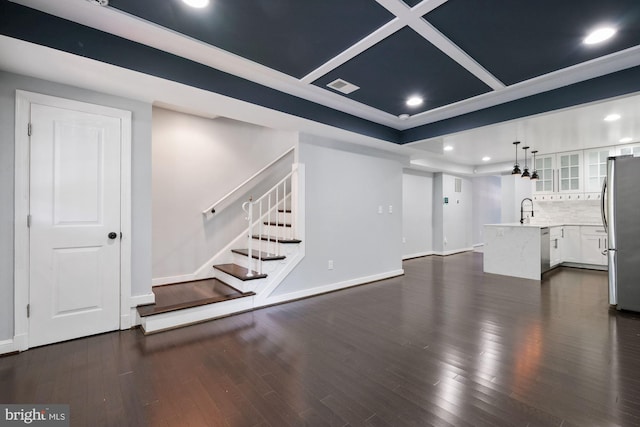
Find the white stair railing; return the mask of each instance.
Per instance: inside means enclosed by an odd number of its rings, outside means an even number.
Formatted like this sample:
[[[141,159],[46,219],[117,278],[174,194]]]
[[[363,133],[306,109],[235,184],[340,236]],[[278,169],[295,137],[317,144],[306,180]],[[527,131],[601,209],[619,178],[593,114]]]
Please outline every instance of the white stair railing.
[[[244,188],[277,163],[295,150],[295,146],[290,148],[274,160],[255,173],[235,188],[230,191],[217,201],[209,206],[209,207],[201,212],[206,217],[214,214],[227,204],[228,206],[228,200],[234,195]]]
[[[279,256],[280,252],[279,242],[284,239],[295,239],[296,233],[295,221],[293,211],[293,203],[290,202],[291,218],[290,228],[285,226],[286,222],[280,219],[279,210],[283,211],[283,218],[287,218],[287,201],[291,201],[291,190],[297,177],[297,165],[294,164],[291,172],[255,201],[251,198],[248,202],[243,203],[242,207],[249,225],[247,241],[248,253],[249,277],[253,276],[252,264],[256,264],[255,271],[262,275],[262,264],[263,254]],[[269,229],[275,228],[276,232],[272,235],[265,236],[263,232],[265,222],[269,225]],[[254,240],[257,240],[256,249],[258,257],[254,260],[253,256]],[[271,220],[273,212],[276,221]],[[286,231],[281,232],[280,226]],[[253,238],[257,235],[257,239]]]

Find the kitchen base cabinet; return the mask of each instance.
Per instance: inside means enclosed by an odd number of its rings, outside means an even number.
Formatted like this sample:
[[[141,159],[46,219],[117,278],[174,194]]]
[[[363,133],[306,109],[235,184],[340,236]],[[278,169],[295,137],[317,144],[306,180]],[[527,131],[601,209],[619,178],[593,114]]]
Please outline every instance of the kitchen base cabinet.
[[[608,262],[605,250],[607,247],[607,237],[604,228],[600,227],[581,227],[581,263],[596,265],[607,265]]]
[[[564,237],[562,243],[563,249],[562,256],[563,262],[580,263],[582,262],[581,239],[581,235],[580,226],[564,226]]]
[[[553,267],[563,262],[563,255],[562,250],[563,238],[564,232],[563,227],[552,227],[550,231],[550,266]]]

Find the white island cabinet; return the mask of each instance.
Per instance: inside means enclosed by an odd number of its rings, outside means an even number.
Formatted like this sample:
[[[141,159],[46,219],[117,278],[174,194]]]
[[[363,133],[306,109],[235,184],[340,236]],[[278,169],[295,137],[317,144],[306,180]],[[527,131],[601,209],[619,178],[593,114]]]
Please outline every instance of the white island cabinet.
[[[483,260],[484,272],[535,280],[540,280],[542,273],[549,268],[550,260],[550,239],[548,226],[515,223],[513,224],[488,224],[484,226],[484,236],[485,240]]]

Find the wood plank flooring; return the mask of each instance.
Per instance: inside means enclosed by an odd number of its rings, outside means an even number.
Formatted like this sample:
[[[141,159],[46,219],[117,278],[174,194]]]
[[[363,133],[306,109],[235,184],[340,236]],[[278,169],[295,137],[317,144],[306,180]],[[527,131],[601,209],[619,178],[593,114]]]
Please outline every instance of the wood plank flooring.
[[[20,354],[0,358],[0,403],[70,403],[72,426],[563,426],[640,426],[640,315],[610,311],[607,302],[607,273],[565,268],[548,273],[542,283],[482,273],[482,253],[467,253],[445,257],[427,257],[404,262],[404,276],[146,337],[139,330],[121,331],[33,349]]]

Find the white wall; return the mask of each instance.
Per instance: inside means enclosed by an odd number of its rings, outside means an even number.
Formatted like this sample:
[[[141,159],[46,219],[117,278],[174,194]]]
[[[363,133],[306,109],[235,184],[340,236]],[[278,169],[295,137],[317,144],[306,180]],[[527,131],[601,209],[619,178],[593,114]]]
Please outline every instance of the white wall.
[[[501,176],[502,197],[501,214],[501,223],[510,223],[519,222],[520,218],[520,207],[521,201],[525,198],[532,198],[532,182],[528,179],[524,179],[517,175],[509,175],[511,174]]]
[[[444,249],[443,239],[444,233],[444,220],[443,216],[444,212],[443,207],[443,173],[435,173],[433,177],[433,200],[432,231],[432,246],[435,253],[441,254]]]
[[[210,119],[154,107],[153,112],[153,248],[152,273],[154,279],[171,278],[192,274],[247,227],[240,205],[252,195],[257,198],[291,170],[293,153],[286,157],[271,170],[259,178],[264,181],[250,185],[235,196],[235,202],[224,209],[218,209],[213,217],[205,220],[201,212],[296,144],[298,137],[296,132],[270,129],[221,117]]]
[[[435,253],[446,254],[470,249],[472,245],[472,204],[473,184],[471,179],[437,172],[434,176],[433,229],[433,245]],[[461,192],[455,192],[455,181],[456,177],[462,180]],[[448,203],[444,203],[445,198],[448,198]]]
[[[502,180],[500,176],[483,176],[472,178],[473,187],[472,202],[472,241],[473,245],[485,243],[483,233],[484,229],[483,224],[490,224],[501,223],[502,193],[501,184]]]
[[[300,162],[305,164],[306,176],[305,206],[306,256],[301,262],[275,291],[273,295],[281,295],[334,284],[372,277],[377,275],[402,271],[402,168],[407,159],[374,150],[304,134],[300,138]],[[328,260],[334,260],[334,270],[328,270]],[[380,205],[383,213],[377,213]],[[392,205],[392,213],[388,212]]]
[[[430,254],[433,250],[433,174],[431,173],[405,169],[403,172],[403,243],[403,259]]]
[[[132,271],[132,296],[150,293],[151,272],[151,105],[144,103],[10,73],[0,72],[0,315],[0,340],[13,338],[14,298],[14,277],[13,273],[14,257],[14,155],[15,93],[17,89],[107,106],[132,111]]]

